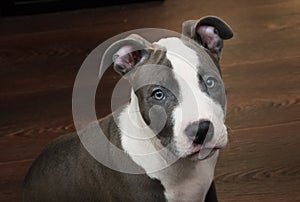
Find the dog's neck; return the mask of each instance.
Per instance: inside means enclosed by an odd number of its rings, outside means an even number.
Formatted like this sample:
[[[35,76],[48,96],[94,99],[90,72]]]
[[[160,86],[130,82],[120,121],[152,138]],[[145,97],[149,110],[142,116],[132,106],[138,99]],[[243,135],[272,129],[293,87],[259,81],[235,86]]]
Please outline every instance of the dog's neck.
[[[213,179],[214,173],[214,169],[218,155],[218,151],[211,157],[205,160],[200,161],[187,159],[177,159],[175,155],[171,154],[166,148],[162,146],[158,139],[153,132],[144,121],[140,113],[138,102],[138,100],[134,92],[132,90],[131,97],[131,101],[121,113],[118,120],[121,133],[121,142],[123,149],[127,152],[134,162],[143,168],[149,177],[160,180],[165,189],[165,195],[168,201],[203,201]]]
[[[204,201],[207,192],[212,182],[214,175],[214,169],[217,159],[218,155],[216,152],[213,156],[208,159],[200,161],[192,161],[188,159],[180,159],[173,164],[167,168],[155,173],[149,174],[160,180],[162,184],[165,188],[165,195],[169,202],[187,201],[192,202]]]

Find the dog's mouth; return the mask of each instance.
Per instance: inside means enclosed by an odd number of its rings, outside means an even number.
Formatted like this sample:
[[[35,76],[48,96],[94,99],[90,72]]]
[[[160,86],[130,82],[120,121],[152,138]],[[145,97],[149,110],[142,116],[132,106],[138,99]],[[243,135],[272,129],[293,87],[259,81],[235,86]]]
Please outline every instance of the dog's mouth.
[[[214,155],[214,154],[217,150],[221,149],[220,147],[208,148],[206,148],[201,145],[194,145],[196,146],[192,146],[191,150],[187,153],[189,153],[186,157],[193,160],[204,160],[209,158]]]

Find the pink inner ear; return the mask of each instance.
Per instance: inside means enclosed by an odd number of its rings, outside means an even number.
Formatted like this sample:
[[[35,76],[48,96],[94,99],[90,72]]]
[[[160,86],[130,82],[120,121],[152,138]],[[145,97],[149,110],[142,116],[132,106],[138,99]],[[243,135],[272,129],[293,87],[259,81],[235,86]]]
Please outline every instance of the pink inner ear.
[[[121,66],[126,71],[127,71],[134,67],[137,62],[141,59],[139,53],[132,48],[134,47],[129,46],[125,46],[120,49],[119,50],[115,55],[116,57],[114,62],[116,63],[114,64]]]
[[[200,36],[203,44],[201,45],[206,46],[208,47],[206,48],[213,49],[220,39],[219,35],[214,32],[214,30],[215,28],[211,26],[200,26],[197,30],[197,32]]]

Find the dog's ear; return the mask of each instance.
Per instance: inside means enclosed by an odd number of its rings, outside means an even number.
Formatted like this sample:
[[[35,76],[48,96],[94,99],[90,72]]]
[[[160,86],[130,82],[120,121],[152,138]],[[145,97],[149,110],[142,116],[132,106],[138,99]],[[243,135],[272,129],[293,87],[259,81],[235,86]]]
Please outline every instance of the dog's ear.
[[[135,34],[133,34],[129,36],[114,43],[108,47],[103,55],[101,63],[101,68],[104,64],[110,66],[113,62],[114,70],[123,76],[129,72],[140,62],[147,56],[147,49],[149,49],[151,45],[150,42],[149,42],[140,36]]]
[[[229,25],[228,25],[222,20],[214,16],[207,16],[197,20],[193,20],[185,21],[182,26],[182,34],[187,37],[194,40],[195,41],[207,49],[219,59],[220,57],[223,46],[223,40],[225,40],[229,39],[233,37],[233,32]]]

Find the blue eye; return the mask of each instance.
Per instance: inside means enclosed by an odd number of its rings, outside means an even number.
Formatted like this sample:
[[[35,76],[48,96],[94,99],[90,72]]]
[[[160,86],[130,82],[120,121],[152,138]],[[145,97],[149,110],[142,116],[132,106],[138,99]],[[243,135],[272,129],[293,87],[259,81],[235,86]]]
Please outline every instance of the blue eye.
[[[205,83],[206,83],[207,88],[213,88],[215,85],[215,80],[213,78],[209,77],[206,81]]]
[[[164,99],[165,97],[165,95],[161,89],[154,89],[154,91],[152,93],[152,97],[157,100],[159,100],[159,101]]]

